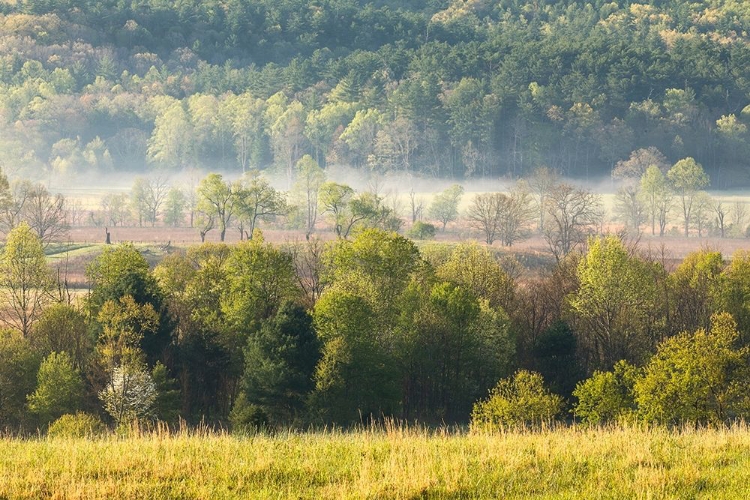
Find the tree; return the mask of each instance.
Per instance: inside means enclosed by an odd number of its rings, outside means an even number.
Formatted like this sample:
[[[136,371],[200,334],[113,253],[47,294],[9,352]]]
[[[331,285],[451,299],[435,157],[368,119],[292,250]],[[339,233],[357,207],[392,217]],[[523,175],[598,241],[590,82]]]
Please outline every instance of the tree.
[[[153,408],[157,398],[156,386],[150,374],[141,366],[131,366],[125,365],[115,367],[112,371],[109,381],[105,388],[99,393],[99,397],[105,409],[115,421],[119,425],[127,424],[135,420],[151,418],[153,414]]]
[[[139,224],[144,218],[153,227],[158,219],[161,208],[168,195],[169,191],[167,180],[161,177],[149,178],[137,177],[131,191],[131,202],[139,218]]]
[[[558,177],[556,172],[545,166],[541,166],[534,170],[528,181],[529,186],[536,199],[539,217],[538,231],[543,232],[545,225],[545,216],[547,212],[547,198],[558,183]]]
[[[100,311],[97,319],[102,324],[102,332],[99,338],[98,351],[105,366],[112,375],[116,367],[133,367],[138,368],[145,364],[145,356],[141,345],[147,337],[157,335],[159,324],[159,316],[151,304],[138,304],[132,296],[126,295],[116,301],[112,300],[105,302]]]
[[[699,329],[693,333],[685,332],[664,341],[644,370],[644,375],[635,382],[635,392],[640,414],[647,421],[676,424],[683,422],[725,422],[729,419],[742,418],[748,416],[748,349],[734,347],[738,336],[736,324],[728,313],[713,315],[710,330]]]
[[[27,397],[29,411],[37,417],[40,424],[45,425],[65,414],[71,414],[80,409],[83,403],[84,388],[83,381],[79,372],[74,366],[71,357],[64,351],[59,353],[53,352],[42,361],[37,376],[37,386],[35,391]]]
[[[90,294],[86,302],[91,317],[100,317],[99,323],[103,329],[115,318],[114,314],[121,315],[138,308],[148,305],[157,316],[158,326],[156,330],[143,337],[140,345],[150,366],[162,357],[170,344],[172,323],[165,307],[163,294],[154,276],[150,273],[149,264],[137,249],[128,243],[116,246],[109,246],[87,267],[86,274],[92,286]],[[102,316],[101,312],[109,301],[108,309],[115,309]],[[116,312],[123,307],[123,312]]]
[[[66,234],[69,228],[66,219],[65,198],[62,194],[51,195],[43,185],[39,184],[29,190],[26,200],[23,206],[23,217],[34,231],[45,246],[53,241],[57,241]]]
[[[270,244],[264,242],[261,236],[231,248],[226,263],[226,286],[222,294],[219,306],[227,321],[240,342],[239,350],[244,346],[247,335],[257,331],[263,321],[275,315],[279,307],[285,299],[293,300],[300,294],[296,284],[291,256]]]
[[[550,249],[558,262],[584,241],[591,234],[601,218],[601,197],[587,190],[574,187],[568,184],[560,184],[549,193],[547,200],[547,213],[548,217],[544,231],[544,236]]]
[[[538,426],[545,422],[550,422],[562,411],[562,397],[551,393],[545,388],[543,378],[537,373],[519,369],[513,376],[500,380],[495,388],[491,390],[489,398],[474,405],[471,418],[471,429],[478,431],[492,431],[510,427]]]
[[[677,162],[667,173],[667,177],[671,183],[673,189],[679,197],[683,215],[685,237],[688,237],[695,197],[699,190],[709,185],[709,179],[701,165],[692,158],[688,157]]]
[[[300,200],[305,209],[305,220],[306,234],[310,234],[314,231],[318,215],[319,195],[321,187],[325,181],[326,177],[325,173],[314,159],[308,155],[304,155],[297,163],[296,168],[296,181],[293,187],[294,198]]]
[[[227,228],[232,218],[237,212],[235,189],[229,182],[225,182],[220,174],[211,173],[201,181],[198,187],[198,193],[199,197],[198,206],[198,210],[206,215],[207,220],[212,220],[218,223],[220,231],[220,240],[223,242],[225,238]]]
[[[45,306],[52,301],[53,279],[45,259],[41,241],[25,221],[9,232],[0,263],[0,294],[7,309],[0,317],[1,322],[19,331],[24,338],[28,336],[32,325],[42,312]]]
[[[62,303],[55,303],[44,309],[42,313],[31,329],[29,337],[31,344],[39,355],[45,357],[55,352],[60,353],[65,351],[76,369],[83,370],[87,365],[94,348],[94,341],[88,330],[88,326],[85,315],[76,308],[70,305]]]
[[[148,157],[149,161],[170,169],[174,169],[188,165],[193,161],[196,147],[193,128],[183,102],[176,100],[157,115],[154,121],[154,130],[148,142]]]
[[[268,416],[271,423],[280,424],[292,424],[300,420],[306,407],[307,399],[314,387],[314,371],[320,357],[320,346],[319,341],[313,329],[312,319],[302,306],[286,302],[280,306],[276,315],[264,321],[258,333],[251,336],[245,349],[245,367],[242,382],[243,391],[248,402],[259,406]]]
[[[374,321],[377,316],[365,299],[345,291],[330,289],[316,303],[313,315],[315,328],[322,345],[321,358],[315,369],[315,390],[312,396],[313,405],[327,420],[343,423],[351,423],[363,419],[377,418],[384,414],[391,414],[397,405],[398,393],[394,363],[386,350],[387,346],[378,341]]]
[[[490,246],[496,238],[500,239],[505,246],[510,246],[516,241],[523,239],[526,235],[526,227],[533,217],[533,213],[530,206],[530,197],[525,191],[515,190],[508,195],[501,193],[492,193],[476,195],[468,211],[467,217],[475,227],[483,231],[485,235],[485,240]]]
[[[651,223],[652,235],[654,235],[657,220],[659,225],[659,235],[664,237],[667,221],[667,217],[672,206],[673,200],[673,194],[665,177],[661,169],[654,165],[650,165],[646,170],[640,180],[640,190],[638,194],[644,202],[648,216],[650,217]]]
[[[321,214],[330,213],[330,217],[337,235],[341,237],[343,227],[345,212],[351,199],[354,194],[354,190],[350,187],[346,185],[333,182],[327,182],[322,184],[319,190],[319,201],[322,208]]]
[[[31,348],[29,341],[21,336],[17,331],[7,330],[0,330],[0,383],[0,427],[5,428],[15,427],[23,422],[25,415],[26,396],[34,391],[39,363],[39,358]]]
[[[579,261],[577,273],[580,285],[578,291],[570,297],[570,305],[577,318],[576,327],[583,338],[582,347],[586,353],[589,366],[599,369],[610,369],[618,360],[643,361],[651,351],[657,337],[655,330],[655,320],[658,304],[658,291],[656,285],[657,270],[637,257],[630,255],[619,239],[613,236],[609,236],[590,241],[588,253]]]
[[[635,412],[634,386],[639,374],[636,368],[624,361],[618,361],[614,366],[613,370],[605,372],[595,371],[589,379],[578,383],[573,393],[578,401],[574,406],[574,415],[589,424],[602,424],[616,421],[628,417]]]
[[[514,282],[488,250],[488,249],[475,244],[460,244],[453,249],[447,260],[436,268],[436,274],[440,279],[463,286],[469,290],[478,298],[487,301],[491,307],[497,309],[509,307],[514,295]]]
[[[245,220],[249,226],[245,231],[247,239],[252,239],[256,225],[259,220],[268,220],[275,216],[286,213],[287,206],[285,197],[270,185],[268,181],[255,172],[250,172],[235,189],[237,218],[242,222],[240,230],[244,229]]]
[[[185,210],[187,202],[184,192],[180,189],[173,186],[168,192],[164,201],[164,223],[174,227],[178,227],[183,223],[185,215]]]
[[[455,220],[458,216],[458,206],[463,195],[464,191],[463,187],[456,183],[441,193],[435,195],[428,209],[428,215],[432,218],[441,222],[443,231],[445,230],[447,223]]]
[[[615,199],[615,212],[619,220],[623,221],[628,229],[633,230],[636,234],[640,234],[640,227],[647,219],[638,184],[629,183],[618,189]]]

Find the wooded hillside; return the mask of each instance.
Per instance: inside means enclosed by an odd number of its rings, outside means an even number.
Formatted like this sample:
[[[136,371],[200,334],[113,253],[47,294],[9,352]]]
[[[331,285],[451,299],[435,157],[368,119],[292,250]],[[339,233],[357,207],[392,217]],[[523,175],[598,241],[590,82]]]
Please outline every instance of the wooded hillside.
[[[60,172],[178,169],[195,166],[239,172],[252,168],[274,168],[290,176],[295,162],[308,152],[323,165],[344,164],[365,170],[416,172],[434,177],[523,176],[543,165],[575,178],[609,175],[614,165],[639,148],[656,147],[672,162],[691,156],[704,166],[715,188],[747,184],[750,107],[750,5],[740,0],[652,1],[647,3],[559,0],[362,2],[355,0],[186,0],[175,2],[160,0],[29,0],[0,2],[0,161],[6,172],[33,177],[50,170]]]

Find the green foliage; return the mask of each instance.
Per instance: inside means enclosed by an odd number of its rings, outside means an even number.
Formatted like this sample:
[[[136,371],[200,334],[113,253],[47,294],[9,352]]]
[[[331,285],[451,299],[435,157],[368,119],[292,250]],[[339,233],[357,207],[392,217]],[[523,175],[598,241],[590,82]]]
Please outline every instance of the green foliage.
[[[599,424],[622,421],[633,418],[636,407],[635,403],[634,386],[639,375],[638,370],[633,366],[624,361],[618,361],[612,371],[604,372],[597,371],[588,379],[579,383],[573,392],[578,401],[574,407],[574,415],[589,424]]]
[[[167,368],[161,363],[157,362],[151,373],[151,377],[155,386],[156,392],[156,397],[154,402],[153,413],[156,419],[171,424],[176,423],[179,419],[181,408],[181,397],[177,381],[169,376]]]
[[[407,234],[409,238],[420,240],[427,240],[434,239],[436,232],[436,228],[434,225],[420,221],[416,221],[409,230]]]
[[[375,314],[368,302],[362,298],[344,291],[328,290],[317,302],[313,313],[314,325],[322,344],[322,355],[315,371],[315,391],[312,396],[313,407],[327,420],[346,424],[356,422],[361,419],[379,418],[394,411],[398,400],[398,394],[393,360],[377,335]]]
[[[462,197],[464,192],[464,188],[458,184],[454,184],[434,197],[427,211],[428,216],[442,223],[442,229],[445,230],[447,223],[456,220],[458,216],[458,206]]]
[[[276,315],[263,322],[260,330],[249,338],[244,352],[245,366],[242,380],[243,392],[248,402],[259,406],[267,414],[269,422],[276,424],[292,424],[302,419],[306,406],[307,399],[314,386],[313,376],[320,356],[320,343],[312,327],[312,319],[302,307],[290,302],[285,302],[280,307]]]
[[[26,396],[34,391],[36,384],[36,374],[38,370],[40,359],[33,351],[28,341],[21,336],[19,332],[8,330],[0,330],[0,427],[5,428],[16,427],[24,421],[25,413]]]
[[[492,431],[515,427],[536,426],[550,422],[561,412],[563,400],[560,396],[550,393],[544,386],[543,378],[537,373],[520,370],[513,377],[500,380],[495,388],[490,391],[489,399],[475,403],[472,413],[471,430],[480,431]]]
[[[98,416],[80,412],[74,414],[67,414],[62,416],[50,424],[47,434],[50,438],[78,439],[85,438],[93,438],[101,436],[107,432],[107,428]]]
[[[684,332],[663,342],[644,370],[644,375],[635,382],[635,392],[640,416],[648,421],[672,424],[687,422],[705,422],[718,423],[748,416],[750,409],[748,398],[748,348],[736,348],[738,334],[735,322],[728,313],[713,315],[710,330],[700,329],[694,332]]]
[[[651,351],[656,326],[655,317],[659,305],[656,279],[659,275],[659,270],[656,266],[630,255],[620,240],[613,236],[590,240],[588,253],[579,261],[577,273],[580,288],[568,300],[579,321],[579,329],[584,338],[583,347],[586,351],[589,365],[601,369],[608,369],[621,359],[636,361],[645,359]]]
[[[27,397],[29,413],[35,415],[41,425],[45,425],[65,414],[70,414],[80,409],[83,403],[84,387],[81,375],[74,367],[71,357],[66,352],[53,352],[42,361],[37,376],[37,386],[35,391]]]
[[[261,431],[268,427],[268,417],[261,407],[248,402],[244,393],[240,393],[233,406],[229,416],[229,420],[232,425],[232,430],[236,433],[246,434]]]
[[[577,349],[578,345],[575,333],[565,321],[558,320],[544,330],[535,340],[532,350],[535,371],[539,372],[547,382],[551,391],[564,397],[570,396],[583,375],[583,369],[579,360]]]
[[[504,308],[510,305],[513,297],[515,284],[486,247],[471,243],[457,245],[452,251],[449,258],[436,269],[436,273],[439,278],[464,286],[480,299],[487,300],[490,306],[494,308]]]
[[[81,311],[70,305],[62,303],[57,303],[46,308],[31,330],[29,338],[31,344],[39,355],[45,357],[55,352],[65,352],[69,355],[74,366],[80,370],[86,366],[94,347],[94,340],[89,331],[86,318]]]
[[[244,242],[232,247],[226,262],[226,274],[228,281],[220,300],[220,306],[231,328],[242,335],[243,341],[248,333],[256,331],[263,320],[272,317],[285,299],[293,299],[300,295],[296,283],[291,256],[272,245],[257,237],[252,240]],[[214,309],[216,304],[211,305]]]
[[[46,262],[41,241],[27,223],[23,222],[8,233],[0,264],[0,296],[10,308],[0,316],[0,320],[7,326],[18,330],[24,337],[28,335],[34,322],[42,312],[43,308],[51,301],[51,292],[53,285],[53,279]]]

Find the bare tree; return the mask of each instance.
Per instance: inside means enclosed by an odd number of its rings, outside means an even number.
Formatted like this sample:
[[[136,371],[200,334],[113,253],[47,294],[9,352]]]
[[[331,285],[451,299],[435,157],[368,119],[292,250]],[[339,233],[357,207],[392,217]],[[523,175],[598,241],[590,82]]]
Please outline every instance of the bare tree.
[[[323,279],[324,263],[323,256],[326,246],[324,241],[317,237],[313,237],[302,243],[297,242],[289,245],[288,250],[291,255],[296,271],[297,280],[306,297],[306,306],[313,307],[326,288],[326,283]]]
[[[19,224],[23,219],[23,213],[26,202],[30,193],[34,186],[30,181],[24,180],[12,182],[8,191],[3,190],[2,199],[2,210],[0,213],[0,226],[5,233],[9,232]]]
[[[641,198],[638,184],[628,183],[619,188],[616,194],[614,210],[617,218],[625,224],[628,229],[631,229],[638,233],[642,224],[647,220],[646,210]]]
[[[748,212],[747,204],[742,201],[737,201],[732,205],[731,217],[731,221],[733,233],[739,233],[740,235],[744,234],[745,225],[747,220]]]
[[[417,198],[416,194],[412,188],[409,193],[409,197],[410,203],[412,224],[421,219],[423,214],[424,208],[424,198]]]
[[[544,231],[544,236],[552,253],[558,262],[580,244],[584,242],[588,235],[594,232],[597,225],[602,216],[601,207],[601,197],[583,188],[578,188],[568,184],[562,184],[551,190],[546,200],[547,216]]]
[[[720,233],[720,237],[723,238],[725,237],[726,227],[726,223],[729,213],[729,207],[726,206],[722,200],[715,200],[713,204],[712,203],[712,208],[716,216],[716,223]]]
[[[538,229],[540,232],[544,230],[546,209],[546,200],[549,194],[557,184],[558,178],[557,173],[544,165],[534,170],[531,176],[527,181],[532,193],[536,199],[538,209],[539,219]]]
[[[468,211],[467,216],[473,226],[484,233],[487,244],[491,245],[496,239],[500,239],[504,246],[510,246],[516,241],[523,239],[528,236],[526,229],[534,214],[531,208],[531,200],[529,194],[518,189],[508,195],[501,193],[489,193],[476,195]]]
[[[43,185],[39,184],[30,189],[23,207],[23,218],[35,232],[43,245],[47,245],[52,241],[59,240],[67,233],[69,228],[66,220],[65,199],[63,195],[59,194],[52,195]]]
[[[144,219],[154,227],[158,218],[159,212],[169,192],[169,186],[166,178],[159,176],[151,178],[136,178],[131,194],[131,199],[135,209],[139,216],[139,223]]]

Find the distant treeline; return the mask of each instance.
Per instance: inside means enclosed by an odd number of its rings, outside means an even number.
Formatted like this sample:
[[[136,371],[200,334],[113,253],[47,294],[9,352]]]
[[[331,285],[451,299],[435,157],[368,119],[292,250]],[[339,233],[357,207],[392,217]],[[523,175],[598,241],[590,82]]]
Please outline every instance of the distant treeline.
[[[638,149],[657,148],[671,164],[690,156],[703,165],[717,189],[748,183],[750,100],[750,5],[736,0],[617,2],[550,1],[470,1],[360,2],[355,0],[289,1],[209,0],[116,2],[27,0],[0,3],[0,157],[4,170],[30,176],[48,172],[177,169],[196,166],[233,171],[274,168],[290,176],[298,159],[309,153],[320,165],[345,164],[369,171],[402,171],[443,177],[500,176],[523,177],[542,165],[564,175],[583,178],[610,174],[615,165]]]

